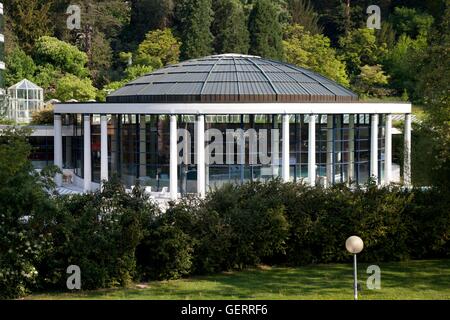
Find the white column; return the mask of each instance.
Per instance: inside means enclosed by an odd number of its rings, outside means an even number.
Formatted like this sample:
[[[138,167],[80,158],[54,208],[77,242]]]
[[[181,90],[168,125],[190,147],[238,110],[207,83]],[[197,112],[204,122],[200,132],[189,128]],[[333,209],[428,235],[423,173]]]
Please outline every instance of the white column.
[[[92,178],[91,165],[91,128],[90,115],[84,115],[84,171],[84,191],[87,192],[91,191],[91,182]]]
[[[411,114],[407,114],[405,115],[404,132],[404,160],[403,177],[404,185],[408,187],[412,185],[411,176],[411,122]]]
[[[333,154],[334,156],[333,149],[333,143],[334,145],[333,136],[334,136],[333,131],[334,126],[333,123],[333,115],[328,115],[327,118],[327,141],[326,168],[326,186],[329,187],[332,185],[333,181]]]
[[[288,182],[290,179],[290,144],[289,137],[290,139],[289,132],[289,115],[283,115],[282,128],[282,139],[283,137],[282,146],[282,178],[284,182]]]
[[[351,114],[350,116],[349,114],[349,133],[348,131],[349,139],[349,155],[348,176],[348,180],[349,182],[353,182],[354,178],[355,158],[354,150],[355,142],[355,115]]]
[[[384,182],[386,185],[390,184],[390,183],[392,179],[392,115],[390,114],[386,114],[385,127],[385,157],[384,162],[385,160],[384,167]]]
[[[205,122],[204,115],[199,115],[197,118],[197,123],[196,140],[195,144],[197,156],[197,192],[201,197],[205,197],[206,191],[206,186],[205,171],[206,167],[205,162]]]
[[[62,172],[63,168],[63,158],[62,154],[63,150],[62,141],[62,124],[61,115],[55,113],[54,118],[54,165],[58,167]],[[61,186],[62,184],[62,175],[58,173],[55,177],[55,182],[57,186]]]
[[[371,119],[371,140],[370,149],[371,147],[370,156],[370,173],[371,177],[373,177],[377,178],[378,176],[378,118],[379,120],[378,114],[372,114]]]
[[[309,123],[308,154],[308,179],[311,186],[315,186],[316,176],[316,123],[317,115],[310,115]]]
[[[278,125],[276,116],[272,117],[274,123],[273,124],[273,128],[271,132],[271,151],[272,173],[272,177],[276,179],[279,175],[279,146],[280,138]]]
[[[139,154],[139,176],[140,178],[148,176],[147,175],[147,171],[146,162],[147,158],[146,145],[147,144],[146,139],[146,116],[144,115],[140,115],[139,122],[139,138],[140,136],[139,149],[140,153]]]
[[[171,115],[170,118],[170,196],[171,200],[176,200],[178,195],[178,166],[177,145],[177,140],[178,136],[177,131],[177,115]]]
[[[107,116],[105,115],[101,115],[101,168],[100,177],[102,184],[103,182],[104,181],[108,181],[108,127]]]

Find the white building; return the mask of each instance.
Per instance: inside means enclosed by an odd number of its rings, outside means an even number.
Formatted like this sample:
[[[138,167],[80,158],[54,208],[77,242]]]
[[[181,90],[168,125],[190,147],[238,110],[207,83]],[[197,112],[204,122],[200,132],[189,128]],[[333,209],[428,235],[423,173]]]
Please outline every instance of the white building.
[[[226,54],[196,59],[169,66],[135,80],[108,96],[106,103],[64,103],[55,105],[54,134],[54,163],[60,167],[72,169],[86,192],[117,174],[126,186],[131,186],[139,182],[157,191],[168,190],[171,198],[176,199],[180,194],[193,193],[204,195],[208,189],[227,183],[240,183],[253,180],[264,180],[279,177],[285,181],[305,181],[311,185],[330,185],[336,183],[365,183],[371,177],[381,184],[392,182],[392,114],[405,114],[405,161],[404,184],[410,185],[411,103],[360,103],[355,93],[316,73],[284,63],[253,56]],[[231,145],[226,138],[230,130],[242,133],[244,142],[235,146],[233,137]],[[213,142],[217,146],[214,155],[227,160],[212,163],[208,160]],[[73,127],[73,136],[63,138],[62,128]],[[261,150],[260,142],[269,133],[271,141]],[[270,158],[270,163],[251,161],[255,158]],[[249,137],[249,131],[256,139],[252,141]],[[56,180],[61,185],[61,176]]]

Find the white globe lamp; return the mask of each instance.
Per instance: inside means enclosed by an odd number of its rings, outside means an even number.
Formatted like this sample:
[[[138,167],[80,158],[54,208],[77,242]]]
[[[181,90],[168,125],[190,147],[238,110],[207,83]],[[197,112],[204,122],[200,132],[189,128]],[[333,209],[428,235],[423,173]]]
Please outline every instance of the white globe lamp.
[[[357,278],[357,254],[361,252],[364,248],[364,244],[361,238],[357,236],[352,236],[347,239],[345,244],[347,251],[354,255],[354,286],[354,300],[358,300]]]

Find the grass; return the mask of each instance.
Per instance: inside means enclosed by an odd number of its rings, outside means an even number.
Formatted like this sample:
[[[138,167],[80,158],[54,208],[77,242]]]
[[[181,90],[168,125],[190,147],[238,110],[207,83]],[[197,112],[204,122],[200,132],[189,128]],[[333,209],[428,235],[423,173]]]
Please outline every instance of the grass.
[[[136,284],[129,288],[88,291],[84,291],[73,293],[52,293],[31,295],[26,299],[136,299],[140,300],[151,299],[177,300],[190,299],[195,300],[210,299],[214,300],[233,299],[265,299],[269,300],[286,299],[304,300],[353,299],[352,282],[352,264],[339,264],[315,265],[295,268],[273,267],[261,267],[239,272],[224,273],[215,275],[168,281],[158,281],[141,284]],[[362,288],[360,295],[360,300],[423,299],[450,299],[450,260],[425,260],[396,263],[380,263],[381,273],[381,290],[370,290],[365,286],[368,275],[366,271],[368,264],[359,264],[359,284]]]

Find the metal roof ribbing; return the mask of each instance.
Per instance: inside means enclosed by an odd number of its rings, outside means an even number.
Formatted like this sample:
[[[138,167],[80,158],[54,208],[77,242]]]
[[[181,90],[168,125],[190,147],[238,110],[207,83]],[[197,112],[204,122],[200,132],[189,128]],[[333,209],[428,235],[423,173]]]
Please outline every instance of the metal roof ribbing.
[[[233,54],[225,54],[190,60],[163,68],[133,81],[106,97],[108,102],[165,102],[180,102],[184,99],[188,102],[306,102],[350,102],[358,100],[357,95],[331,80],[311,71],[284,63],[252,56]]]

